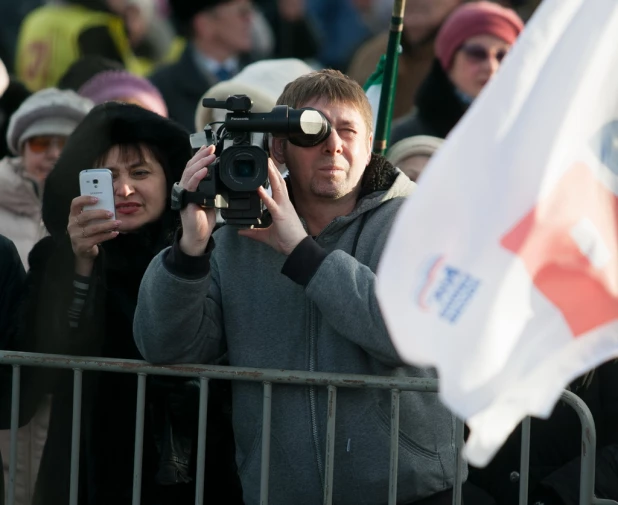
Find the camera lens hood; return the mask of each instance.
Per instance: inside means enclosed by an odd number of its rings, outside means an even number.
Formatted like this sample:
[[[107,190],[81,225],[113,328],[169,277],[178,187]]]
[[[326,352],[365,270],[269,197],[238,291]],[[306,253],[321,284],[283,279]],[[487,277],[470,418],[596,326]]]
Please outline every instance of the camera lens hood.
[[[289,125],[288,138],[291,143],[300,147],[312,147],[318,145],[329,137],[331,133],[331,127],[330,123],[323,113],[313,108],[289,109]]]

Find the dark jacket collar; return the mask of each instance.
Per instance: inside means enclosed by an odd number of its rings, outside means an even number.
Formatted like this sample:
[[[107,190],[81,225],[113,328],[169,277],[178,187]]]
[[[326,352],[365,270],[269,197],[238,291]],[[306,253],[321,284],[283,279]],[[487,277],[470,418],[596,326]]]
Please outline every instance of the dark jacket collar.
[[[191,93],[201,95],[217,82],[216,78],[207,72],[198,65],[196,61],[196,48],[192,43],[188,42],[178,61],[175,66],[174,72],[178,72],[178,75],[186,76],[186,78],[177,81],[177,86]],[[252,62],[250,55],[244,54],[239,56],[239,71],[248,64]]]
[[[359,195],[359,200],[365,196],[378,191],[386,191],[391,187],[398,175],[398,171],[385,157],[376,154],[372,154],[370,162],[365,171],[361,183],[361,191]]]
[[[468,105],[464,104],[457,95],[456,90],[437,59],[435,59],[430,72],[420,88],[417,96],[416,103],[418,114],[422,122],[429,126],[440,138],[445,138],[452,129],[466,112]]]
[[[174,85],[192,94],[201,95],[213,85],[216,83],[212,76],[208,76],[203,70],[198,67],[195,58],[195,48],[191,43],[187,43],[185,48],[176,64],[174,66],[174,72],[181,76],[185,76],[185,78],[176,80]]]

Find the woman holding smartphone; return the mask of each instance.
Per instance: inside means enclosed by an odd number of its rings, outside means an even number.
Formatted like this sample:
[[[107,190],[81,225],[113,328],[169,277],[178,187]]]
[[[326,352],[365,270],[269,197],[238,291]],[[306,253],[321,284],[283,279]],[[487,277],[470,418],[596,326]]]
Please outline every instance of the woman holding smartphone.
[[[43,202],[43,220],[51,236],[38,243],[32,252],[22,336],[22,350],[63,354],[135,359],[142,359],[133,341],[132,326],[140,281],[151,259],[171,242],[180,222],[178,214],[170,209],[169,200],[173,183],[178,180],[191,154],[188,133],[171,121],[135,105],[108,102],[94,108],[70,137],[54,171],[48,179]],[[86,373],[83,378],[82,431],[79,491],[79,504],[131,504],[137,380],[134,374]],[[197,391],[193,380],[151,377],[147,389],[142,488],[142,504],[187,503],[193,502],[193,443],[197,436]],[[47,372],[43,381],[40,373],[24,386],[51,385],[54,396],[48,441],[45,448],[35,492],[34,504],[68,503],[72,404],[72,372]],[[105,167],[111,171],[114,209],[89,209],[96,203],[92,196],[80,196],[79,175],[82,170]],[[219,447],[209,446],[209,457],[219,475],[209,475],[209,481],[225,487],[226,495],[230,495],[236,478],[233,466],[233,443],[229,431],[209,438],[229,441],[220,454],[213,453]],[[214,408],[208,424],[210,430],[224,427]]]

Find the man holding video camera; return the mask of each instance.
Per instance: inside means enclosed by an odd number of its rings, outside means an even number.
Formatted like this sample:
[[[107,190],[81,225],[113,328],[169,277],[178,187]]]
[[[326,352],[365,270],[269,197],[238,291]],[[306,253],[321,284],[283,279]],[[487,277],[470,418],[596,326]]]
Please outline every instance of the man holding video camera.
[[[271,160],[268,168],[272,197],[261,187],[257,190],[273,222],[266,228],[240,229],[227,225],[211,236],[215,226],[215,210],[189,204],[181,211],[182,229],[173,245],[155,258],[143,278],[134,324],[135,339],[143,357],[154,363],[214,363],[226,353],[232,366],[394,376],[435,377],[435,371],[404,366],[391,344],[374,291],[375,271],[396,212],[415,185],[381,156],[371,155],[373,114],[361,86],[334,69],[303,75],[287,85],[278,102],[294,108],[312,107],[322,112],[332,127],[330,135],[316,146],[302,147],[282,138],[272,138],[271,156],[289,168],[289,179],[283,179]],[[273,385],[270,461],[270,503],[277,505],[316,505],[323,496],[328,399],[326,388]],[[333,503],[379,505],[387,503],[389,483],[390,394],[386,389],[338,389]],[[455,467],[454,418],[441,404],[436,393],[401,392],[400,413],[398,503],[450,503]],[[233,422],[239,471],[246,505],[259,504],[262,407],[262,385],[256,382],[233,381]],[[202,147],[188,163],[179,185],[186,191],[195,192],[215,160],[214,147]]]

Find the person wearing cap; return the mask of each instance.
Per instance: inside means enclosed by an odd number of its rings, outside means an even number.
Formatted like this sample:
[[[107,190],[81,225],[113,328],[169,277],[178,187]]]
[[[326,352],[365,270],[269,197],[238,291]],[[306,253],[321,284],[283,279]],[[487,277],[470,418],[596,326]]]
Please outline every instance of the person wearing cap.
[[[387,159],[409,177],[415,183],[431,157],[439,148],[444,140],[436,137],[418,135],[420,136],[409,137],[401,140],[392,145],[387,152]]]
[[[10,118],[6,138],[9,149],[14,156],[6,156],[0,162],[0,234],[5,235],[14,242],[24,266],[28,267],[28,256],[35,243],[46,234],[41,219],[41,200],[46,179],[53,168],[68,137],[92,107],[92,102],[70,91],[61,91],[53,88],[40,91],[27,98]],[[47,399],[42,401],[29,423],[18,431],[19,442],[18,447],[16,483],[16,505],[29,505],[46,435],[49,415],[49,404]],[[9,431],[0,431],[0,450],[8,455]],[[4,474],[8,475],[8,460],[4,459]]]
[[[167,118],[168,113],[166,104],[158,89],[146,79],[135,75],[123,70],[108,70],[97,73],[82,85],[78,90],[78,94],[90,99],[97,105],[109,101],[116,101],[135,104]]]
[[[399,54],[396,86],[393,109],[393,119],[399,118],[409,112],[412,108],[419,88],[425,77],[429,74],[435,54],[434,49],[434,44],[439,28],[449,15],[457,6],[462,4],[464,0],[406,0],[401,38],[401,54]],[[355,52],[348,68],[347,73],[363,86],[375,70],[382,55],[386,53],[389,37],[388,26],[384,26],[384,31],[362,44]]]
[[[251,28],[253,13],[251,0],[171,0],[170,5],[173,17],[181,34],[187,38],[188,42],[178,62],[162,67],[151,75],[150,79],[163,95],[168,108],[170,118],[177,121],[191,131],[194,126],[195,110],[202,95],[217,82],[227,80],[233,76],[251,60],[249,54],[252,48]]]
[[[435,43],[435,58],[431,71],[420,87],[413,111],[394,122],[391,133],[391,142],[396,142],[404,138],[419,135],[428,135],[444,139],[458,122],[487,83],[498,70],[502,61],[523,29],[523,22],[513,10],[487,1],[479,1],[460,6],[451,14],[440,28]]]
[[[23,262],[27,267],[27,257],[32,247],[42,236],[43,230],[41,226],[41,199],[46,178],[52,170],[68,137],[93,106],[92,101],[73,92],[49,88],[35,93],[25,100],[10,119],[6,137],[8,146],[13,156],[7,156],[0,161],[0,233],[8,237],[15,243]]]
[[[60,79],[57,87],[60,89],[69,89],[78,92],[79,88],[98,73],[113,70],[123,70],[122,64],[117,61],[97,55],[89,55],[80,58],[72,63]]]

